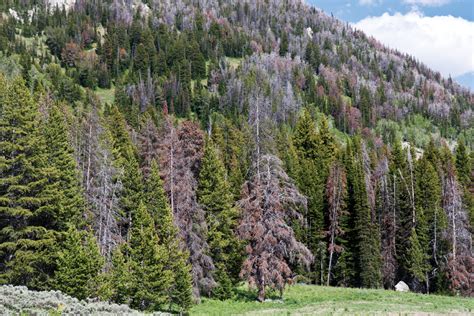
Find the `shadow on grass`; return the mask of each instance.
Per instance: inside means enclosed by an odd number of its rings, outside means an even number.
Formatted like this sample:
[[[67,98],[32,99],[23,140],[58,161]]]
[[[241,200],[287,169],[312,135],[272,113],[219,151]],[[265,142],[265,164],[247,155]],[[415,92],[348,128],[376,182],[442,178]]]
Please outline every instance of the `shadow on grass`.
[[[243,302],[259,302],[257,299],[257,291],[251,289],[239,287],[234,290],[235,296],[232,300]],[[281,300],[282,298],[279,294],[278,291],[267,290],[266,297],[264,297],[268,300]],[[285,300],[286,302],[285,296],[283,296],[283,300]]]
[[[257,302],[257,295],[256,291],[248,289],[242,288],[236,288],[235,291],[235,300],[243,302]]]

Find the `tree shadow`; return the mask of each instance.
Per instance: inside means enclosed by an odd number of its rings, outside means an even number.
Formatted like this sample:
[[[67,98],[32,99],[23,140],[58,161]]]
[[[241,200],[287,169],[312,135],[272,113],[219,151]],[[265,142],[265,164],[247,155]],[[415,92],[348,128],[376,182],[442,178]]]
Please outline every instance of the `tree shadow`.
[[[245,302],[252,302],[257,301],[257,292],[254,290],[242,288],[236,288],[234,292],[235,292],[235,300]]]
[[[244,302],[258,302],[257,297],[258,297],[257,292],[258,291],[246,288],[243,288],[239,287],[234,290],[235,295],[234,300]],[[278,291],[274,291],[268,289],[266,295],[266,299],[277,300],[282,299],[280,296]]]

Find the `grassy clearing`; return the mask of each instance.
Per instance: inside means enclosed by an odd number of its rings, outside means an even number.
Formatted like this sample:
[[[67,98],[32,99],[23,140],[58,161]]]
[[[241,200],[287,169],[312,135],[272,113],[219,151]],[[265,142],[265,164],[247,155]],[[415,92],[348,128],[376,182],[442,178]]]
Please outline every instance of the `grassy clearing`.
[[[432,315],[451,314],[474,315],[474,299],[466,298],[398,292],[385,290],[355,289],[302,285],[296,285],[287,289],[283,301],[279,301],[277,297],[271,297],[272,301],[261,303],[255,301],[256,295],[242,288],[234,300],[220,301],[208,299],[203,299],[202,303],[192,308],[190,315],[325,315],[329,314],[340,315],[398,315],[417,314]]]
[[[27,49],[35,49],[35,52],[37,56],[42,55],[50,55],[50,52],[48,46],[46,45],[46,41],[47,37],[43,34],[38,36],[39,35],[36,35],[32,37],[26,37],[21,34],[21,30],[19,30],[16,35],[17,38],[24,43]]]
[[[231,68],[236,69],[238,68],[243,60],[243,58],[227,57],[226,56],[226,60],[229,64]]]
[[[115,89],[113,85],[110,89],[106,89],[98,88],[94,91],[102,103],[104,104],[108,103],[109,104],[114,104],[115,96]]]

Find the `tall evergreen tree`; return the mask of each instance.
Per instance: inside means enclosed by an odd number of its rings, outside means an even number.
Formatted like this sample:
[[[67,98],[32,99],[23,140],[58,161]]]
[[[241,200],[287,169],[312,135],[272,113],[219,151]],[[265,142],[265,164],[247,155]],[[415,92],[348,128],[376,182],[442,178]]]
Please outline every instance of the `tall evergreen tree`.
[[[69,218],[71,222],[76,222],[84,212],[85,202],[81,191],[78,171],[76,162],[73,155],[73,150],[68,140],[66,120],[59,106],[53,106],[50,110],[47,118],[44,123],[43,133],[48,145],[46,149],[48,165],[54,166],[59,170],[57,182],[58,181],[63,194],[61,204],[63,207],[65,218]]]
[[[55,287],[65,293],[78,298],[83,299],[96,296],[99,286],[99,272],[103,266],[104,262],[103,258],[100,254],[98,245],[96,240],[92,233],[85,231],[79,231],[72,227],[68,230],[68,235],[59,253],[57,262],[58,268],[55,274],[55,279],[54,283]]]
[[[165,269],[166,262],[168,261],[167,254],[163,246],[159,244],[159,240],[155,228],[153,219],[143,203],[140,203],[135,211],[133,212],[130,233],[129,252],[132,276],[131,299],[131,306],[143,310],[151,310],[158,309],[168,302],[167,291],[170,287],[173,280],[173,275],[171,271]]]
[[[189,45],[191,64],[191,78],[194,79],[201,79],[206,78],[206,62],[197,42],[193,40],[190,46]]]
[[[326,251],[326,246],[324,242],[324,237],[325,219],[324,214],[328,204],[325,194],[325,188],[330,166],[335,154],[335,141],[329,129],[329,124],[325,116],[323,116],[317,130],[314,122],[308,110],[304,109],[299,118],[296,125],[293,140],[299,160],[299,170],[297,178],[297,183],[299,188],[308,198],[308,208],[306,216],[307,222],[307,227],[304,241],[313,253],[315,257],[313,268],[313,280],[318,283],[323,284],[325,275]]]
[[[108,119],[109,125],[109,129],[112,135],[113,143],[114,164],[123,171],[116,180],[122,182],[122,189],[120,193],[120,200],[119,205],[122,219],[120,227],[123,236],[128,239],[128,232],[132,219],[132,214],[142,199],[143,195],[143,178],[139,166],[135,147],[131,141],[127,128],[127,124],[122,114],[117,108],[113,108],[111,115]]]
[[[182,259],[175,261],[174,272],[174,283],[171,294],[171,302],[177,305],[178,311],[182,313],[184,311],[188,310],[193,303],[192,298],[193,293],[192,288],[192,281],[191,266],[186,262],[187,254],[184,254]]]
[[[107,283],[102,290],[101,297],[119,304],[130,304],[133,286],[132,274],[130,260],[129,256],[124,255],[127,251],[127,244],[122,244],[115,249],[112,256],[112,265],[106,276],[106,281]]]
[[[208,232],[208,241],[210,248],[212,258],[216,266],[216,280],[219,286],[213,290],[214,295],[220,298],[230,298],[232,294],[232,284],[238,283],[238,276],[241,263],[242,253],[239,241],[235,237],[235,231],[237,223],[237,213],[236,209],[232,207],[233,199],[226,177],[225,169],[223,164],[219,158],[212,140],[209,139],[206,144],[201,164],[197,194],[198,201],[206,213],[206,221],[209,227]]]
[[[466,147],[464,141],[461,140],[458,145],[456,149],[456,157],[455,155],[456,168],[459,180],[463,188],[463,200],[466,206],[469,211],[469,216],[470,226],[474,228],[474,196],[472,193],[474,190],[474,178],[473,165],[474,159],[472,159],[468,152]]]
[[[360,96],[359,110],[360,110],[362,114],[362,118],[365,126],[370,126],[372,121],[372,117],[371,119],[372,114],[371,101],[371,97],[369,89],[367,87],[363,86],[361,89]]]
[[[146,73],[150,66],[150,57],[148,54],[146,47],[141,42],[137,47],[135,51],[135,56],[133,60],[134,61],[134,65],[138,72],[142,74],[142,75],[146,74]]]
[[[20,285],[26,285],[34,289],[46,289],[49,285],[49,281],[55,269],[57,253],[56,247],[59,236],[63,235],[70,218],[64,216],[65,213],[60,202],[63,196],[58,179],[58,171],[54,166],[47,166],[46,144],[39,128],[38,109],[22,79],[17,79],[7,86],[4,79],[0,77],[0,114],[0,261],[3,263],[0,268],[0,283],[10,283]]]
[[[187,309],[192,301],[192,281],[190,267],[187,263],[188,257],[187,253],[183,251],[180,245],[178,231],[173,219],[173,215],[166,196],[162,181],[160,177],[158,165],[156,161],[152,159],[150,171],[145,183],[145,198],[147,207],[154,221],[155,227],[160,245],[165,253],[166,261],[163,269],[170,272],[174,282],[166,289],[167,301],[170,306],[174,305],[178,306],[181,311]]]
[[[411,234],[409,238],[409,245],[407,253],[406,258],[408,270],[413,277],[418,281],[422,282],[427,280],[427,272],[429,271],[430,267],[427,262],[428,256],[422,246],[419,239],[415,228],[412,228]]]
[[[356,285],[364,287],[375,288],[381,287],[382,278],[381,271],[381,261],[380,234],[377,221],[371,218],[371,212],[368,200],[368,195],[366,189],[366,181],[362,165],[361,148],[360,139],[354,138],[352,158],[348,170],[349,211],[352,215],[354,219],[354,224],[353,233],[355,233],[355,239],[356,245],[354,253],[356,260]]]
[[[397,258],[399,265],[399,269],[398,273],[400,278],[408,282],[409,280],[409,266],[407,253],[410,246],[409,240],[414,223],[413,212],[413,205],[411,201],[411,191],[409,182],[411,178],[409,170],[409,165],[407,159],[407,151],[403,149],[401,143],[397,142],[393,146],[391,154],[390,168],[390,177],[392,180],[393,200],[395,205],[396,221],[396,248]]]
[[[315,125],[308,110],[304,109],[299,118],[296,125],[293,140],[299,161],[299,168],[296,180],[298,187],[304,195],[308,197],[308,205],[306,215],[305,213],[307,227],[305,230],[303,241],[308,247],[315,257],[312,278],[314,282],[322,284],[324,272],[320,269],[326,247],[322,244],[324,224],[324,215],[323,211],[324,199],[324,187],[325,181],[321,179],[319,170],[316,161],[318,154],[319,143]]]
[[[418,242],[423,256],[420,255],[419,258],[428,258],[418,268],[418,276],[424,268],[425,276],[421,279],[417,278],[426,282],[426,290],[430,292],[430,278],[438,277],[440,270],[440,265],[442,258],[445,254],[446,248],[444,244],[443,232],[447,226],[447,221],[445,212],[441,209],[441,186],[438,174],[432,164],[427,157],[423,157],[417,162],[416,169],[416,186],[415,190],[416,212],[416,237],[411,237],[410,243],[412,251],[414,239]],[[417,260],[414,259],[410,262],[418,264]],[[427,275],[429,271],[434,275]],[[413,266],[410,270],[413,272]]]

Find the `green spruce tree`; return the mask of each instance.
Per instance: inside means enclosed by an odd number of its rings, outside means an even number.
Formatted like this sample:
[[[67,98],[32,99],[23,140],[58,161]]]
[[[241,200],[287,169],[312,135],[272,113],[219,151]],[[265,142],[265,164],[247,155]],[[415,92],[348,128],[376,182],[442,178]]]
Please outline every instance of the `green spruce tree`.
[[[456,153],[455,157],[456,167],[459,180],[462,185],[463,189],[463,200],[469,212],[470,227],[474,227],[474,196],[471,192],[474,184],[473,160],[469,154],[465,145],[464,141],[460,140],[458,145],[456,149]]]
[[[413,278],[420,282],[425,282],[427,279],[427,272],[429,271],[430,267],[427,262],[428,256],[422,246],[419,239],[415,228],[413,228],[410,235],[409,240],[409,247],[406,256],[407,256],[406,260],[407,262],[408,270]]]
[[[58,179],[58,171],[54,165],[48,167],[47,158],[46,143],[39,127],[38,107],[32,98],[22,79],[17,79],[7,86],[4,79],[0,76],[0,172],[1,176],[0,185],[0,231],[0,263],[0,283],[9,283],[19,285],[25,285],[33,289],[47,289],[50,285],[50,279],[54,272],[56,266],[57,250],[57,243],[65,233],[70,218],[64,216],[65,212],[61,203],[64,199]]]
[[[154,159],[151,164],[150,173],[145,182],[145,196],[146,204],[154,221],[155,227],[160,245],[165,253],[165,257],[169,260],[165,261],[164,269],[172,273],[173,283],[166,289],[167,301],[170,307],[176,306],[180,312],[188,309],[192,300],[192,279],[190,271],[190,267],[187,263],[188,259],[187,253],[182,250],[179,241],[178,230],[174,223],[172,211],[169,205],[162,181],[159,174],[159,170],[157,162]]]
[[[77,228],[79,225],[78,221],[84,213],[85,203],[81,190],[77,165],[73,155],[73,150],[69,143],[68,139],[66,119],[61,111],[61,107],[55,105],[50,109],[49,114],[43,125],[43,134],[49,146],[46,146],[47,160],[48,165],[56,167],[59,171],[57,181],[59,182],[62,193],[61,207],[64,212],[63,217],[75,223]]]
[[[112,264],[109,271],[105,274],[105,281],[102,289],[101,290],[101,299],[109,300],[118,304],[130,304],[131,300],[133,285],[131,266],[129,256],[124,255],[124,253],[128,253],[128,247],[126,244],[122,244],[115,249],[112,256]]]
[[[123,171],[116,180],[122,182],[122,189],[120,193],[120,198],[119,205],[122,219],[120,225],[122,236],[129,241],[128,231],[132,222],[132,214],[143,198],[143,179],[137,158],[137,153],[128,133],[127,124],[121,112],[117,108],[113,108],[111,114],[108,118],[108,122],[109,130],[112,136],[113,142],[114,165]]]
[[[416,213],[416,238],[424,255],[427,259],[419,269],[426,268],[425,274],[425,278],[418,280],[426,282],[426,290],[430,292],[430,286],[429,282],[430,278],[438,278],[441,274],[440,264],[444,255],[446,250],[443,233],[447,226],[447,220],[446,215],[441,205],[441,186],[438,174],[434,166],[428,159],[429,158],[424,156],[417,162],[416,169],[416,186],[415,191]],[[427,275],[430,271],[433,275]]]
[[[356,277],[357,281],[356,285],[371,288],[377,288],[381,287],[382,280],[381,269],[381,263],[380,234],[378,224],[376,220],[371,218],[371,214],[366,187],[365,175],[363,170],[362,163],[361,142],[357,136],[353,143],[353,148],[352,161],[348,170],[349,212],[353,214],[354,220],[354,233],[356,245],[354,253],[356,260]]]
[[[55,278],[54,283],[55,287],[65,293],[83,300],[88,297],[94,297],[98,294],[99,282],[99,273],[104,263],[103,257],[100,254],[96,239],[91,232],[85,231],[78,231],[75,227],[70,227],[67,237],[58,256],[57,264],[58,268],[55,274]]]
[[[226,174],[224,166],[219,158],[215,147],[210,138],[206,144],[203,159],[202,159],[197,193],[198,201],[206,213],[206,221],[209,227],[208,232],[208,241],[211,251],[211,256],[216,266],[216,279],[218,286],[213,290],[213,294],[220,299],[226,299],[231,297],[233,293],[232,285],[238,282],[238,273],[239,273],[242,255],[240,243],[235,236],[235,231],[237,223],[237,210],[232,206],[233,200],[229,185],[226,179]]]
[[[299,189],[304,195],[308,197],[308,207],[305,215],[307,223],[302,241],[306,244],[315,257],[314,262],[310,276],[313,282],[322,284],[324,283],[322,279],[325,274],[322,270],[320,264],[323,260],[326,248],[322,242],[324,235],[324,214],[323,210],[324,202],[324,183],[320,176],[320,171],[316,162],[319,147],[315,124],[308,110],[304,109],[299,118],[296,125],[293,137],[293,141],[298,159],[299,163],[296,180]],[[301,230],[296,226],[296,231]]]
[[[191,267],[186,261],[187,256],[188,258],[188,253],[181,253],[181,257],[177,258],[175,262],[175,266],[173,267],[174,273],[174,280],[172,289],[171,294],[171,299],[172,305],[177,307],[178,312],[182,313],[188,310],[191,306],[193,302],[192,293],[192,282]]]
[[[165,269],[168,259],[167,254],[163,246],[159,244],[159,239],[155,229],[155,225],[153,219],[146,208],[144,203],[139,203],[137,209],[133,212],[132,219],[132,224],[130,229],[129,254],[132,275],[131,298],[131,306],[143,310],[156,310],[162,308],[167,303],[168,299],[167,290],[170,288],[173,281],[173,273],[169,270]]]

